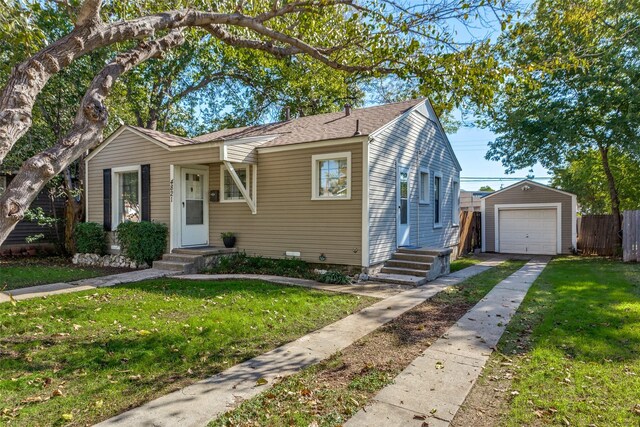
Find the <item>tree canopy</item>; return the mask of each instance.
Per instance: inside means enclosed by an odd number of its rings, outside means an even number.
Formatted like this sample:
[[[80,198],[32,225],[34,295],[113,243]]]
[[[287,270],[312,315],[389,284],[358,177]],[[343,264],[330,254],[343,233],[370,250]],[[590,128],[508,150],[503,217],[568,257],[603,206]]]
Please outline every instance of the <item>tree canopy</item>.
[[[484,123],[499,135],[490,145],[487,159],[501,161],[508,171],[531,166],[538,162],[549,169],[560,168],[583,153],[599,152],[611,204],[611,211],[617,218],[620,230],[620,205],[618,193],[619,185],[611,171],[609,158],[611,154],[625,152],[632,156],[639,156],[640,115],[640,8],[637,1],[597,0],[575,1],[571,0],[539,0],[533,6],[530,17],[516,25],[499,40],[503,50],[502,58],[509,72]]]
[[[281,106],[294,104],[300,114],[335,109],[339,98],[362,100],[359,84],[385,75],[413,83],[421,94],[429,94],[444,112],[471,100],[480,104],[491,101],[497,71],[488,41],[456,42],[456,26],[496,19],[506,25],[510,20],[507,0],[443,0],[416,4],[382,0],[300,0],[277,2],[260,0],[209,2],[205,0],[108,2],[97,0],[44,2],[7,0],[0,13],[2,60],[0,80],[4,86],[0,99],[0,164],[22,144],[21,138],[44,123],[41,134],[32,134],[40,143],[23,146],[36,152],[20,165],[20,170],[0,199],[0,244],[45,183],[102,140],[104,131],[115,126],[108,116],[150,127],[158,127],[178,133],[204,130],[211,125],[235,125],[260,120],[266,115],[278,116]],[[59,115],[46,108],[37,105],[56,105]],[[76,98],[76,109],[64,103]],[[229,114],[232,108],[241,107],[240,114]],[[52,123],[60,129],[51,135]]]

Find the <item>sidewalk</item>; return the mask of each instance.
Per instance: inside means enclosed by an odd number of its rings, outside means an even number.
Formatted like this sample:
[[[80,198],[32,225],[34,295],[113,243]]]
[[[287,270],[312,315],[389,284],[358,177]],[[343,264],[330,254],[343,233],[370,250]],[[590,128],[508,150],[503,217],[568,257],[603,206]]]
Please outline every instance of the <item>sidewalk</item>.
[[[342,285],[321,283],[313,280],[258,274],[188,274],[186,275],[175,276],[176,278],[192,280],[228,280],[232,279],[253,280],[260,280],[280,284],[303,287],[312,289],[366,296],[383,299],[408,290],[415,289],[411,286],[374,282],[363,282],[355,284]]]
[[[382,389],[368,404],[346,423],[344,427],[401,426],[448,426],[473,386],[510,320],[526,295],[531,285],[549,262],[549,257],[540,257],[530,261],[519,270],[497,285],[438,340],[396,377],[394,383]]]
[[[135,282],[162,277],[175,274],[175,271],[152,269],[139,270],[94,278],[83,279],[76,281],[50,284],[35,286],[0,292],[0,303],[9,302],[11,299],[10,295],[16,300],[23,300],[52,295],[76,292],[98,288],[114,286],[118,284]]]
[[[226,370],[210,378],[164,396],[98,424],[102,427],[111,426],[203,426],[241,401],[248,399],[268,389],[277,378],[295,373],[301,369],[317,363],[327,358],[383,325],[430,298],[447,287],[455,284],[489,269],[503,262],[505,258],[489,260],[433,281],[425,285],[390,297],[376,303],[356,313],[292,342]]]

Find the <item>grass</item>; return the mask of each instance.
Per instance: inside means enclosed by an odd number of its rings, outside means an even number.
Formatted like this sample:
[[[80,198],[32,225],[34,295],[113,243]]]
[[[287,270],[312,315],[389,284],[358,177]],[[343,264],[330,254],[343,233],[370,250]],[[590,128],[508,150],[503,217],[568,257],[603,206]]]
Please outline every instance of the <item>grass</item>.
[[[455,272],[474,265],[479,263],[483,261],[482,259],[474,257],[463,257],[455,260],[451,262],[450,267],[450,272]]]
[[[428,301],[411,310],[328,359],[287,378],[263,393],[242,403],[236,408],[210,423],[209,427],[236,426],[334,426],[341,425],[361,408],[381,389],[388,384],[413,360],[473,305],[483,297],[498,283],[513,273],[523,265],[525,261],[507,261],[502,264],[441,292]]]
[[[96,422],[218,372],[343,317],[371,303],[373,299],[348,295],[312,291],[302,288],[280,286],[258,281],[242,281],[198,282],[174,279],[160,279],[110,288],[26,301],[0,305],[0,420],[11,425],[83,425]]]
[[[508,426],[535,425],[629,426],[640,425],[640,265],[601,259],[585,259],[567,257],[553,260],[534,284],[499,345],[499,349],[512,358],[515,381],[511,384],[516,395],[509,404],[504,424]]]
[[[94,267],[83,267],[75,266],[62,259],[56,259],[52,260],[31,260],[9,261],[0,261],[0,291],[5,290],[10,290],[32,286],[52,283],[73,281],[88,278],[102,276],[108,274],[113,274],[118,271],[113,269]]]

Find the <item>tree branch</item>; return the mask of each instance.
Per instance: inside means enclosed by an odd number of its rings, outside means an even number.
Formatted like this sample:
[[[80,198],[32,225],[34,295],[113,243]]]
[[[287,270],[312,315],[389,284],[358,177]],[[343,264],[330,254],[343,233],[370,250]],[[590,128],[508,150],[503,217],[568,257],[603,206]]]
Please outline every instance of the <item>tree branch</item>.
[[[102,0],[85,0],[80,7],[77,15],[76,22],[76,26],[84,26],[97,25],[102,23],[100,16],[100,12],[101,8]]]
[[[104,102],[119,77],[141,63],[183,43],[185,39],[180,30],[173,30],[166,36],[154,41],[140,43],[136,48],[119,55],[96,75],[83,98],[70,131],[54,146],[34,156],[25,162],[0,198],[0,244],[4,241],[17,222],[22,219],[25,211],[51,177],[59,173],[84,152],[98,145],[103,139],[102,133],[107,123],[108,113]]]

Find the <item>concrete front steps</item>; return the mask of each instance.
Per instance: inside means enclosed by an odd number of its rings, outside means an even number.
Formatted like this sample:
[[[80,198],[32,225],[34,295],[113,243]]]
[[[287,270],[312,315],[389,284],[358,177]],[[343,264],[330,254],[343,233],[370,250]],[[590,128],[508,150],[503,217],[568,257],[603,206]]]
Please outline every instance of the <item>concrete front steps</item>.
[[[424,284],[437,278],[438,277],[449,273],[449,257],[452,251],[451,249],[405,248],[400,247],[384,265],[378,274],[370,275],[370,280],[388,283],[396,283],[417,286]]]
[[[164,254],[161,260],[153,262],[153,268],[174,271],[185,274],[194,274],[201,271],[213,263],[219,257],[235,252],[236,248],[223,248],[207,246],[205,247],[181,248],[174,248],[171,253]]]

